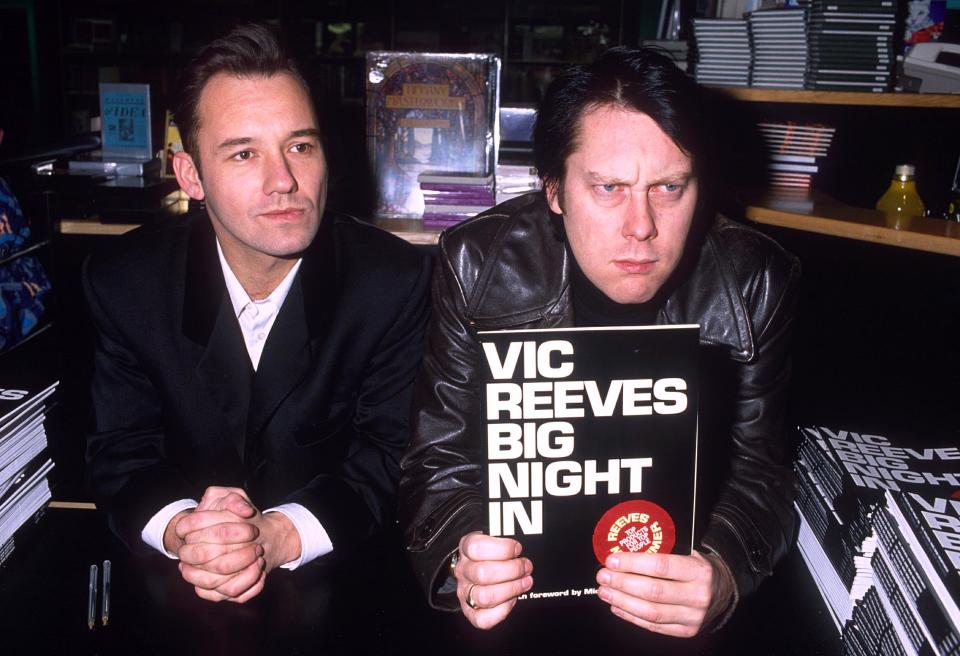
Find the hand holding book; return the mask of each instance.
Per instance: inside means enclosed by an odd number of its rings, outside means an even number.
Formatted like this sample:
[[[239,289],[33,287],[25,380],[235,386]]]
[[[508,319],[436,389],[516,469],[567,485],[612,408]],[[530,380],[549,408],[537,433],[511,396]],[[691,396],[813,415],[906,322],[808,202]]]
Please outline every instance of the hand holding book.
[[[491,628],[505,619],[515,606],[518,596],[530,590],[533,585],[531,560],[520,556],[522,549],[521,543],[509,538],[497,538],[474,532],[463,537],[460,542],[458,558],[453,573],[457,581],[457,594],[464,615],[475,627],[483,629]]]
[[[694,551],[689,556],[643,552],[634,553],[626,552],[611,554],[597,574],[598,596],[611,606],[611,612],[618,617],[653,632],[680,637],[691,637],[697,634],[715,618],[723,614],[733,599],[734,584],[731,574],[719,558]]]

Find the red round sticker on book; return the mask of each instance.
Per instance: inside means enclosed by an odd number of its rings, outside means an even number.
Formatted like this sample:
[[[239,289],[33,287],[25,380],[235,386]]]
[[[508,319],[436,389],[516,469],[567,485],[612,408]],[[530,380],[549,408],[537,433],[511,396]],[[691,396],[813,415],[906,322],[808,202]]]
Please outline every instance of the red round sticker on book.
[[[676,531],[674,522],[668,512],[653,502],[642,500],[631,500],[620,503],[611,508],[604,514],[595,527],[593,537],[594,552],[602,566],[610,554],[621,552],[671,553],[676,541]]]

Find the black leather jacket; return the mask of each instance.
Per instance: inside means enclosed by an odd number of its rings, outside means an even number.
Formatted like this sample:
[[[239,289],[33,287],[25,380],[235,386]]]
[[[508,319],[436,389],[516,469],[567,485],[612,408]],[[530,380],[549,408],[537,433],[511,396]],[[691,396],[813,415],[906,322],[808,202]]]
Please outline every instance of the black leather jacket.
[[[700,448],[696,531],[698,549],[719,555],[734,575],[738,597],[752,591],[787,550],[794,536],[793,488],[784,429],[785,393],[789,377],[789,345],[799,270],[798,262],[768,237],[719,216],[710,226],[688,240],[687,256],[665,288],[666,299],[658,313],[657,324],[701,324]],[[570,285],[570,263],[559,216],[551,214],[541,194],[530,194],[500,205],[443,233],[432,286],[433,312],[427,331],[427,348],[415,388],[413,434],[402,464],[400,517],[414,570],[433,607],[452,610],[460,607],[447,580],[447,564],[463,535],[484,528],[481,495],[480,389],[477,382],[481,353],[475,334],[482,329],[570,327],[574,321]]]

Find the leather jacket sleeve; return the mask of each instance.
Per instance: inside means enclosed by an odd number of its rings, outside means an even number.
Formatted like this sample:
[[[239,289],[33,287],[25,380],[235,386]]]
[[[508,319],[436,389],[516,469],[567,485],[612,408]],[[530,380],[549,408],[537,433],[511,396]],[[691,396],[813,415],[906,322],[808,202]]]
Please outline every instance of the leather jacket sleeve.
[[[536,205],[518,206],[518,210],[504,214],[496,230],[490,228],[497,218],[487,214],[485,224],[474,223],[466,236],[443,241],[433,280],[433,314],[428,325],[426,351],[415,387],[411,443],[402,463],[400,516],[413,569],[433,608],[452,610],[459,608],[446,566],[464,534],[484,529],[481,495],[480,436],[476,434],[480,401],[475,380],[481,354],[476,338],[474,318],[485,321],[497,311],[532,328],[572,324],[571,303],[555,253],[544,232],[535,230]],[[710,511],[697,549],[719,555],[735,577],[738,598],[753,591],[791,546],[796,524],[784,418],[789,369],[789,345],[799,273],[797,261],[762,234],[722,220],[706,239],[702,261],[657,323],[701,323],[701,343],[723,353],[723,367],[733,373],[727,421],[713,435],[726,461],[702,461],[717,480],[700,502]],[[538,306],[539,324],[499,286],[494,300],[473,311],[492,271],[508,269],[508,289],[553,302]],[[520,241],[527,243],[533,259],[503,256]]]
[[[441,256],[435,267],[432,285],[433,310],[428,324],[424,358],[415,384],[411,442],[401,464],[400,517],[405,542],[417,579],[426,592],[430,605],[437,609],[456,610],[460,606],[452,587],[444,593],[440,591],[448,575],[447,566],[463,535],[484,529],[481,499],[480,435],[474,435],[480,400],[474,382],[480,352],[473,331],[466,321],[464,296],[448,259],[444,257],[441,241]]]
[[[785,410],[790,372],[790,346],[800,270],[798,261],[764,237],[751,231],[749,239],[725,240],[725,232],[732,231],[743,233],[744,227],[721,223],[718,240],[735,274],[747,312],[754,345],[752,358],[734,364],[736,388],[729,431],[729,468],[712,510],[701,543],[701,550],[714,552],[726,563],[735,579],[738,597],[750,594],[772,570],[774,565],[789,549],[795,536],[796,516],[792,505],[794,491],[785,421]]]

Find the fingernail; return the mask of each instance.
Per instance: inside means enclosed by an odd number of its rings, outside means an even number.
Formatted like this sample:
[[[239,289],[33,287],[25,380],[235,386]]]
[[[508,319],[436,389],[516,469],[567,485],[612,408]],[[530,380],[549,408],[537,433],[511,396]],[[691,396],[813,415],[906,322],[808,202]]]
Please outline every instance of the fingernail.
[[[609,584],[611,581],[611,574],[607,569],[603,569],[598,572],[597,577],[597,581],[601,584]]]
[[[522,580],[522,585],[525,590],[529,590],[533,585],[533,578],[530,576],[525,576]]]
[[[620,559],[618,555],[612,555],[607,558],[606,563],[607,568],[616,569],[620,566]]]
[[[598,590],[598,596],[603,600],[607,602],[611,601],[611,594],[608,588],[600,587]]]

